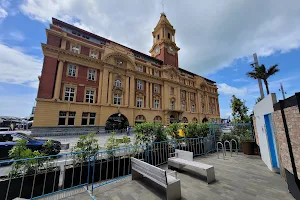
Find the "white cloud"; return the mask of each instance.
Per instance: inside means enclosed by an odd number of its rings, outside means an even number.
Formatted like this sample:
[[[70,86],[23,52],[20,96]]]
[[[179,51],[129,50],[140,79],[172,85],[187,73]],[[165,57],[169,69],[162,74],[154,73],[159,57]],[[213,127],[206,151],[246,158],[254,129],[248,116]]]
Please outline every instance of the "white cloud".
[[[9,39],[19,41],[23,41],[25,38],[22,32],[18,31],[12,31],[14,32],[10,32],[9,35]]]
[[[237,82],[248,82],[250,81],[244,78],[237,78],[239,79],[235,79],[232,81]]]
[[[220,83],[222,84],[218,84],[218,89],[219,93],[227,95],[228,95],[245,96],[247,93],[247,89],[248,88],[244,87],[239,88],[230,86],[225,83]]]
[[[40,75],[42,67],[42,61],[35,57],[26,54],[18,49],[9,47],[3,44],[0,44],[0,64],[1,62],[0,69],[1,72],[0,77],[0,82],[15,84],[20,84],[37,87],[38,75]]]
[[[4,10],[0,5],[0,23],[1,21],[2,20],[7,17],[8,13],[7,14],[6,10]]]
[[[176,29],[176,40],[178,45],[181,49],[179,53],[179,62],[181,66],[196,73],[211,73],[219,69],[230,65],[235,59],[251,57],[254,52],[261,56],[267,56],[277,52],[287,52],[300,46],[300,26],[298,26],[298,20],[300,17],[300,1],[296,0],[291,0],[287,3],[281,0],[247,1],[243,1],[229,0],[221,2],[219,0],[205,1],[190,1],[187,3],[183,0],[165,1],[165,8],[168,19],[173,24]],[[104,37],[110,38],[115,41],[144,52],[148,52],[152,44],[152,40],[151,33],[157,22],[159,17],[160,7],[160,1],[141,1],[137,0],[127,1],[119,1],[115,0],[107,1],[101,0],[73,1],[69,0],[59,1],[28,0],[23,2],[20,7],[22,12],[34,20],[38,20],[44,23],[48,23],[52,17],[56,17],[92,31]]]

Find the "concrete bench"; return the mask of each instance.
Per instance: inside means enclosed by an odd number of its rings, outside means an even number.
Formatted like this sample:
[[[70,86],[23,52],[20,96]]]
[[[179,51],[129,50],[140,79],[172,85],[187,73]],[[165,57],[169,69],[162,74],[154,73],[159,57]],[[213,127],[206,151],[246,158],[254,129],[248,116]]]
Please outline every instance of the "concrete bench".
[[[186,167],[191,170],[195,172],[197,172],[200,170],[201,170],[205,171],[207,179],[207,182],[208,184],[213,182],[216,180],[215,177],[214,166],[206,164],[201,163],[199,162],[193,161],[193,154],[194,153],[175,149],[178,151],[175,151],[175,157],[168,158],[168,167],[172,169],[173,168],[177,169],[182,170]]]
[[[132,181],[141,178],[146,177],[151,180],[155,183],[161,186],[165,189],[167,200],[177,200],[181,199],[181,190],[180,181],[181,180],[177,179],[176,172],[172,172],[168,174],[165,170],[159,168],[142,161],[135,158],[131,158],[132,177]],[[175,177],[174,177],[169,174],[174,173],[175,173]]]

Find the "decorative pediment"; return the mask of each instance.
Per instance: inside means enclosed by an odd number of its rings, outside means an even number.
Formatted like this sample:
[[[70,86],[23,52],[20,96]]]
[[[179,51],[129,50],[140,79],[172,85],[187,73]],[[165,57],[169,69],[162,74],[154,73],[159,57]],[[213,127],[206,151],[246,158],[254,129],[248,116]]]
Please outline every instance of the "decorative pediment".
[[[142,90],[137,90],[136,93],[135,93],[137,97],[144,97],[145,96],[145,92]]]
[[[113,93],[116,94],[123,94],[124,92],[123,88],[121,87],[114,86],[113,89]]]
[[[122,67],[127,68],[128,64],[127,63],[128,61],[130,68],[134,69],[136,66],[134,61],[126,54],[119,52],[113,52],[104,56],[103,59],[104,62],[109,63],[118,67]]]
[[[161,95],[159,94],[154,94],[153,97],[153,99],[160,99],[161,97]]]

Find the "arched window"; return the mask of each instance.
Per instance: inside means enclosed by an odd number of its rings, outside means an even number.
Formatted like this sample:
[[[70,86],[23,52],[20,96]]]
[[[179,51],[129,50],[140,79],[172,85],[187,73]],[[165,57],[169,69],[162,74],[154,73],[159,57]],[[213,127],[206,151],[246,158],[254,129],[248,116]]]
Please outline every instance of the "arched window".
[[[116,79],[115,82],[115,86],[119,88],[122,87],[122,81],[120,79]]]
[[[183,123],[188,123],[188,119],[185,117],[183,117],[182,120]]]
[[[175,100],[172,99],[170,102],[170,109],[173,110],[175,109]]]
[[[162,118],[159,116],[155,116],[154,118],[154,122],[157,123],[161,123],[162,122]]]
[[[196,117],[195,116],[192,120],[194,123],[198,123],[198,121]]]
[[[137,117],[136,115],[135,122],[137,123],[141,123],[146,122],[146,118],[142,115],[138,115]]]

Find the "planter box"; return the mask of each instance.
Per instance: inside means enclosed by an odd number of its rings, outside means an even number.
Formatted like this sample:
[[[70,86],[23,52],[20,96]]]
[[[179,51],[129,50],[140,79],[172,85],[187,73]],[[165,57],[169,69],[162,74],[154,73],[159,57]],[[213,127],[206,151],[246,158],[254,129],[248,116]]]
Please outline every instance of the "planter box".
[[[243,142],[241,143],[242,147],[243,153],[249,155],[254,155],[254,144],[256,143],[252,142]]]
[[[56,171],[48,172],[45,174],[37,174],[35,177],[35,184],[34,181],[34,175],[30,175],[24,176],[23,185],[21,189],[22,183],[22,181],[23,177],[13,178],[11,180],[9,189],[8,198],[6,199],[10,200],[19,197],[20,190],[22,189],[21,197],[21,198],[30,199],[33,186],[34,186],[33,195],[34,198],[43,194],[44,181],[45,183],[44,194],[46,194],[54,192],[58,190],[58,186],[59,178],[60,171],[58,170]],[[5,179],[7,180],[0,181],[0,200],[5,199],[8,186],[9,186],[9,179]],[[54,189],[53,187],[54,184]]]

